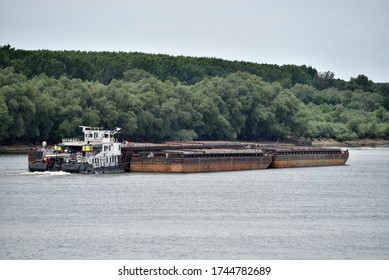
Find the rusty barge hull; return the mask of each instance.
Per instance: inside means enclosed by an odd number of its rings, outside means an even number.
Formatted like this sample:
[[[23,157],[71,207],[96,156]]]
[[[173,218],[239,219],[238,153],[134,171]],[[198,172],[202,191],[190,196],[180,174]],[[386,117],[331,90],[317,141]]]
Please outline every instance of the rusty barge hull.
[[[304,167],[328,166],[344,165],[348,159],[341,156],[337,157],[327,155],[325,156],[318,156],[314,157],[310,156],[295,156],[274,156],[273,160],[269,167],[274,168],[281,168]]]
[[[173,173],[192,173],[205,172],[228,171],[251,170],[264,169],[268,168],[272,160],[271,156],[267,156],[265,157],[259,157],[241,158],[237,157],[221,158],[184,158],[180,159],[178,158],[174,159],[154,158],[133,159],[130,163],[130,172],[150,172]]]
[[[303,147],[298,146],[286,147],[265,147],[250,149],[230,147],[224,148],[206,148],[182,146],[170,146],[170,150],[159,150],[154,147],[150,147],[146,149],[133,150],[133,153],[129,156],[128,161],[127,171],[136,172],[184,173],[250,170],[256,170],[270,168],[314,167],[319,166],[329,166],[344,165],[348,159],[348,151],[342,151],[341,149],[327,148]]]
[[[152,172],[175,173],[191,173],[204,172],[227,171],[267,169],[272,161],[272,155],[263,154],[262,151],[254,150],[250,151],[244,150],[220,149],[211,149],[207,150],[201,149],[192,149],[190,150],[178,150],[163,151],[155,153],[143,153],[132,156],[129,167],[131,172]]]
[[[339,149],[335,149],[315,148],[307,147],[303,148],[297,147],[299,148],[289,148],[269,149],[266,151],[274,155],[271,163],[269,167],[272,168],[282,168],[305,167],[328,166],[332,166],[343,165],[347,162],[349,155],[348,151],[343,151]]]

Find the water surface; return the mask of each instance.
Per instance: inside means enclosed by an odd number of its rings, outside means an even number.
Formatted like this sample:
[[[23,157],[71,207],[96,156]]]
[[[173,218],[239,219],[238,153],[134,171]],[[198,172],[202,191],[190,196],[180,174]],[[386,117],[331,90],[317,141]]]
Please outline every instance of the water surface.
[[[344,166],[187,174],[166,174],[130,173],[107,175],[84,175],[61,173],[29,173],[27,169],[27,155],[16,156],[0,155],[0,259],[389,259],[389,148],[351,149],[348,164]]]

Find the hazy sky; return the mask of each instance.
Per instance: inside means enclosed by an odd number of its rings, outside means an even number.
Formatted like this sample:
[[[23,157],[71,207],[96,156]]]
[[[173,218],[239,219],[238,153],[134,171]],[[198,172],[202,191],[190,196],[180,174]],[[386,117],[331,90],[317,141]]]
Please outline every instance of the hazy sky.
[[[30,49],[112,51],[158,53],[176,55],[216,57],[224,59],[276,64],[292,64],[312,66],[321,72],[329,70],[335,73],[335,77],[347,80],[363,73],[376,82],[389,82],[389,0],[201,0],[6,0],[0,0],[0,45],[9,44],[18,49]]]

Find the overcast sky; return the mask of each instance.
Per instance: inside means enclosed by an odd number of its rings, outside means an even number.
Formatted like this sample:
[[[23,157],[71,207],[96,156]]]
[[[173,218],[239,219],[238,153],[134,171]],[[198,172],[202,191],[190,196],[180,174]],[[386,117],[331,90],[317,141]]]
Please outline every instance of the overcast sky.
[[[14,0],[0,0],[0,45],[9,44],[18,49],[31,49],[140,52],[178,55],[216,57],[224,59],[276,64],[292,64],[312,66],[321,72],[330,71],[335,72],[335,78],[348,79],[363,73],[375,82],[389,82],[389,0],[201,0]]]

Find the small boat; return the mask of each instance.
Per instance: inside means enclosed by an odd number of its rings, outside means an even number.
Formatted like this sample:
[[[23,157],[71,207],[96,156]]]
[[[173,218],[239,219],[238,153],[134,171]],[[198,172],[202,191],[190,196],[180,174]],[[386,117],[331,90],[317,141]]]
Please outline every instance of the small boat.
[[[121,145],[114,136],[122,129],[117,128],[113,131],[104,129],[100,127],[81,126],[84,136],[84,140],[80,140],[73,138],[62,139],[61,143],[49,148],[44,140],[42,147],[37,150],[30,150],[28,159],[29,163],[29,170],[32,172],[38,171],[42,172],[49,171],[61,171],[73,173],[91,174],[92,173],[118,173],[126,171],[122,159]]]

